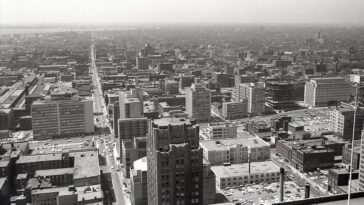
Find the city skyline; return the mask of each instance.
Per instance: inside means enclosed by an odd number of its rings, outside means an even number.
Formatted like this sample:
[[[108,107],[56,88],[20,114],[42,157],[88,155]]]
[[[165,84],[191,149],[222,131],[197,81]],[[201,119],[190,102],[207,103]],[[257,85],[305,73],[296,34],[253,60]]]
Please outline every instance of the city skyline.
[[[364,2],[359,0],[352,0],[348,1],[340,0],[304,0],[300,1],[296,0],[231,0],[225,1],[203,0],[195,1],[189,0],[185,1],[175,0],[171,1],[163,0],[159,0],[149,1],[145,0],[131,1],[125,1],[109,0],[105,1],[97,0],[86,1],[82,0],[73,1],[69,0],[61,1],[49,0],[51,1],[37,0],[22,1],[18,0],[0,0],[0,25],[35,24],[85,24],[96,23],[94,24],[111,23],[226,23],[291,24],[349,24],[351,25],[362,24],[361,20],[364,16],[361,11],[364,9]]]

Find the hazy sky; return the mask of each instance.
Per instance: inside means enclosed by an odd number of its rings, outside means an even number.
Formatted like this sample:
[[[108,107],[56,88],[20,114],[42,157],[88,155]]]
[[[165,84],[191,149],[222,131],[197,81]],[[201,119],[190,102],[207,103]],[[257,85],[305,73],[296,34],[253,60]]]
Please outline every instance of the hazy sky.
[[[341,24],[345,23],[356,24],[364,24],[364,0],[0,0],[0,24],[7,24],[38,23],[123,23],[184,22],[192,22],[211,23],[215,22],[248,23],[334,23]]]

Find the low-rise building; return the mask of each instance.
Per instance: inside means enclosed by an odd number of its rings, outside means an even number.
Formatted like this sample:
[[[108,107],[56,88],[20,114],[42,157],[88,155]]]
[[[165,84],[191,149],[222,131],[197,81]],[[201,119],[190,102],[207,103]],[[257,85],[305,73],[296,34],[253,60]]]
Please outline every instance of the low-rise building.
[[[226,166],[215,166],[211,167],[212,172],[216,175],[216,187],[220,189],[220,190],[224,189],[228,187],[232,187],[244,185],[249,184],[270,183],[276,182],[280,180],[280,166],[271,161],[267,161],[263,162],[253,162],[251,163],[237,164]]]
[[[223,102],[222,105],[222,113],[223,117],[230,120],[233,119],[238,119],[246,117],[248,115],[247,108],[247,100],[242,100],[239,102]]]
[[[66,186],[73,185],[73,176],[75,172],[74,168],[61,168],[59,169],[53,169],[41,170],[37,170],[34,177],[38,178],[39,177],[44,177],[50,179],[52,183],[52,185],[61,186]]]
[[[346,169],[331,169],[329,170],[328,179],[328,191],[334,192],[341,192],[339,186],[346,186],[348,185],[350,172]],[[354,180],[359,178],[359,174],[358,170],[354,170],[352,174],[352,179]]]
[[[219,139],[232,138],[236,138],[237,136],[237,126],[233,124],[229,123],[209,123],[207,129],[207,135],[208,139]]]
[[[203,157],[210,162],[212,166],[221,165],[225,163],[235,164],[239,164],[248,162],[249,158],[251,162],[270,160],[270,145],[261,139],[252,137],[254,138],[239,138],[233,139],[211,140],[201,141],[200,145],[203,151]]]
[[[322,139],[315,139],[311,140],[287,141],[281,140],[276,143],[276,149],[277,153],[284,158],[284,160],[288,162],[297,169],[303,172],[307,172],[314,171],[318,169],[323,169],[332,168],[334,165],[334,159],[337,154],[339,154],[337,149],[341,148],[343,147],[337,146],[340,144],[330,141],[326,141]]]
[[[359,169],[360,161],[360,153],[361,149],[360,146],[360,140],[355,141],[357,142],[354,142],[353,158],[352,165],[353,169]],[[352,152],[351,146],[351,142],[350,142],[343,146],[342,155],[342,162],[348,165],[350,165],[351,157],[351,150]]]

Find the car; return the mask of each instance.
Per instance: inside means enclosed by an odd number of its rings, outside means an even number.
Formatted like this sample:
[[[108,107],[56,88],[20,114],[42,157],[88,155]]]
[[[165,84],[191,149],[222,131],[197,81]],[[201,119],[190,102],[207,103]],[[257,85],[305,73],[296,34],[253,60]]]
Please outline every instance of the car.
[[[114,166],[111,166],[111,169],[114,169]]]

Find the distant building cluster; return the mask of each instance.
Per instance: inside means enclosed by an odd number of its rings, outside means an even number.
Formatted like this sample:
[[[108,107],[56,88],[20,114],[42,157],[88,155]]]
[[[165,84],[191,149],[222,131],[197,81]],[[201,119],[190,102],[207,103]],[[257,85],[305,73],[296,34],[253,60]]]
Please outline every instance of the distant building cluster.
[[[315,197],[325,196],[322,203],[342,199],[330,196],[352,190],[357,199],[364,195],[364,151],[363,131],[364,115],[363,62],[364,50],[357,39],[362,39],[361,31],[349,30],[350,36],[330,29],[324,34],[314,28],[285,28],[267,27],[240,29],[227,26],[181,28],[167,27],[118,30],[76,31],[21,35],[1,35],[0,66],[0,204],[68,205],[105,204],[158,205],[216,204],[228,201],[235,204],[273,204],[280,201],[289,204],[314,204],[322,201],[310,201],[310,188]]]

